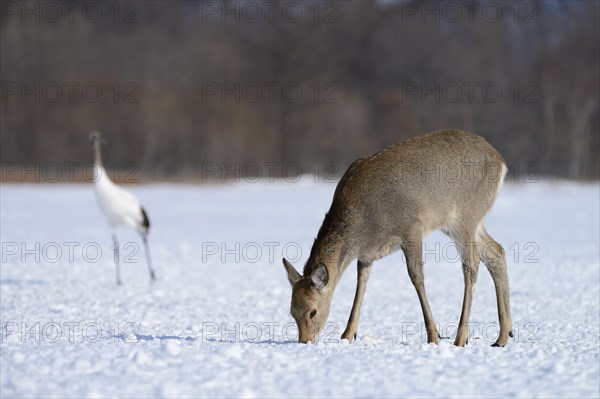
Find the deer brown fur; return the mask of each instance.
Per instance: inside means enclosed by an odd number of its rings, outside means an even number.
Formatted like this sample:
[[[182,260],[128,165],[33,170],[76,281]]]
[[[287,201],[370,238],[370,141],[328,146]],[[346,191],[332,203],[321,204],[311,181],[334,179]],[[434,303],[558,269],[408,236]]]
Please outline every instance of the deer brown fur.
[[[428,342],[438,343],[438,333],[425,291],[422,256],[422,240],[428,233],[439,229],[453,239],[460,253],[465,286],[462,310],[454,345],[464,346],[468,338],[468,326],[474,289],[480,260],[484,262],[492,277],[495,285],[500,325],[500,332],[495,346],[504,346],[511,334],[512,325],[509,304],[509,289],[504,250],[484,229],[482,221],[492,206],[504,180],[506,169],[502,156],[484,139],[474,134],[453,130],[443,130],[410,139],[352,163],[338,184],[331,206],[318,233],[302,275],[298,273],[287,260],[283,260],[292,288],[291,313],[298,325],[300,342],[315,341],[326,322],[334,291],[342,275],[351,261],[357,259],[357,287],[351,314],[342,337],[351,341],[356,337],[361,305],[373,262],[400,248],[405,254],[409,276],[417,292],[424,317]]]

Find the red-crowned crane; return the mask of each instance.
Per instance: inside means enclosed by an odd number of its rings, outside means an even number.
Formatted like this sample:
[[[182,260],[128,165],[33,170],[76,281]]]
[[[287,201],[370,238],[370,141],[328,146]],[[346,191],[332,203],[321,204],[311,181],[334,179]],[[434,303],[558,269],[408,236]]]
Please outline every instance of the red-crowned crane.
[[[150,224],[147,214],[136,198],[129,192],[119,187],[113,182],[112,182],[102,164],[101,149],[101,144],[103,141],[100,132],[94,131],[89,134],[90,143],[94,152],[94,182],[96,197],[100,208],[106,218],[112,235],[113,243],[114,259],[116,267],[116,272],[117,284],[121,285],[119,257],[119,246],[116,233],[118,226],[125,226],[135,230],[140,234],[143,239],[151,283],[155,281],[155,273],[152,267],[151,259],[147,240]]]

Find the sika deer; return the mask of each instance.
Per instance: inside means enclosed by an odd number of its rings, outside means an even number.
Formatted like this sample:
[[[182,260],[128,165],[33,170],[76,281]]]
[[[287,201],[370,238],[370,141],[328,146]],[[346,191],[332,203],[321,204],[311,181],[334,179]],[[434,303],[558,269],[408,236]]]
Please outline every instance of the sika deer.
[[[315,341],[325,324],[335,288],[352,259],[358,259],[357,288],[350,316],[342,337],[351,341],[356,338],[361,305],[373,261],[381,258],[398,249],[403,249],[407,262],[408,274],[416,290],[424,316],[428,342],[437,344],[439,337],[425,291],[422,256],[422,241],[424,236],[438,228],[454,240],[461,256],[465,284],[462,311],[454,345],[465,346],[468,338],[468,327],[474,287],[481,259],[492,276],[496,291],[500,330],[499,336],[494,346],[504,346],[512,332],[509,302],[509,289],[504,250],[484,229],[482,220],[491,207],[502,185],[507,170],[501,155],[481,137],[461,131],[445,130],[431,133],[405,141],[352,163],[338,184],[331,207],[326,215],[301,276],[287,260],[283,260],[292,288],[291,313],[298,326],[300,343]]]

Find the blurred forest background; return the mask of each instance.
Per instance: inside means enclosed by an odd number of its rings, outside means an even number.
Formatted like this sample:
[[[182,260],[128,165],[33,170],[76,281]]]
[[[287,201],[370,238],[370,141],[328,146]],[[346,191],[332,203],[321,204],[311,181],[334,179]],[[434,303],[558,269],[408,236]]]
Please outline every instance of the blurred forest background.
[[[578,179],[599,179],[599,74],[599,1],[485,1],[479,2],[331,1],[261,2],[170,1],[70,2],[2,1],[0,27],[2,98],[0,123],[2,164],[15,163],[21,166],[71,162],[83,165],[92,160],[87,134],[96,128],[106,137],[105,164],[134,162],[144,179],[195,179],[206,162],[227,168],[252,163],[295,163],[310,171],[315,162],[336,162],[341,173],[353,159],[410,137],[441,128],[467,129],[486,137],[504,156],[509,165],[535,166],[536,173]]]

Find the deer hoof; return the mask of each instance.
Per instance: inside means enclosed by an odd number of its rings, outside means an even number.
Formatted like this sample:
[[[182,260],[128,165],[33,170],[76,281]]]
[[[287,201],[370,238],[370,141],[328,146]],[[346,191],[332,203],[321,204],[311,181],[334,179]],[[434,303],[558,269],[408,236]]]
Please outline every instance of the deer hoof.
[[[341,339],[347,339],[349,343],[353,341],[356,340],[357,334],[357,333],[352,334],[347,332],[344,332],[341,337]]]

